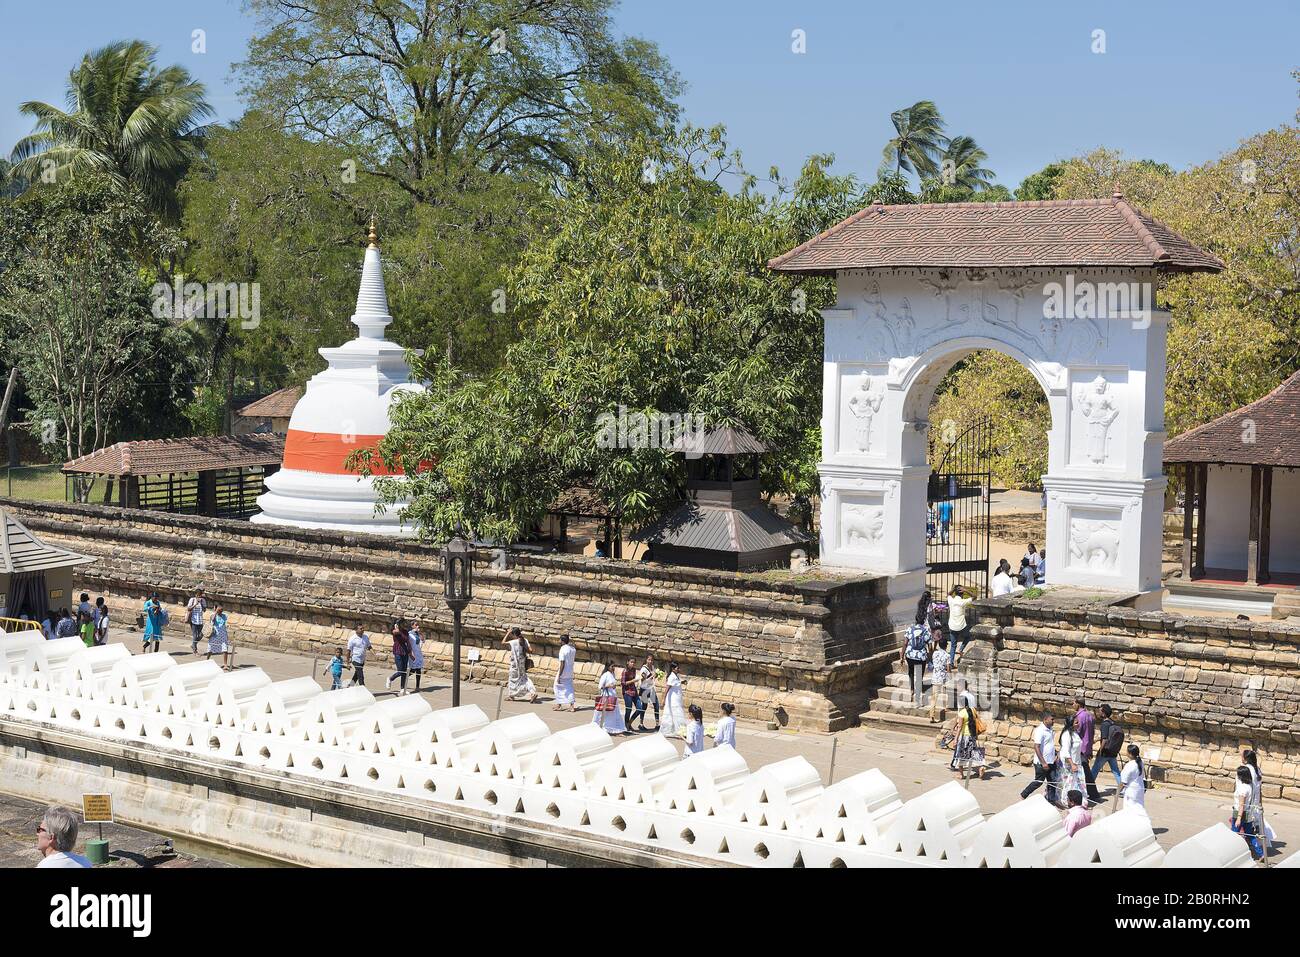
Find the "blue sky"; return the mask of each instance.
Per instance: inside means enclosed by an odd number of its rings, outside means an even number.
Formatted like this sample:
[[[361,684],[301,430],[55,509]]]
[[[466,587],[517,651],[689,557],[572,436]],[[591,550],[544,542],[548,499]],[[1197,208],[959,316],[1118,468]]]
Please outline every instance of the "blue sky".
[[[889,112],[923,98],[935,99],[953,133],[971,134],[986,149],[999,180],[1011,187],[1048,162],[1102,145],[1185,168],[1217,157],[1247,136],[1295,119],[1300,87],[1289,73],[1300,66],[1300,5],[1289,0],[1257,0],[1247,3],[1159,0],[1069,3],[1052,0],[994,3],[972,18],[971,5],[939,0],[907,4],[844,0],[625,0],[615,15],[619,30],[655,40],[690,86],[682,100],[687,120],[700,125],[725,124],[750,169],[763,175],[774,163],[791,176],[810,152],[836,153],[838,170],[873,177],[884,142],[890,137]],[[229,64],[240,59],[254,27],[238,0],[0,0],[0,148],[5,154],[31,126],[16,110],[23,99],[62,101],[67,72],[84,51],[113,39],[138,36],[159,45],[164,63],[179,62],[207,84],[222,120],[241,112]],[[191,33],[206,30],[207,53],[191,52]],[[791,32],[805,30],[807,53],[791,52]],[[1106,53],[1092,53],[1093,30],[1105,30]]]

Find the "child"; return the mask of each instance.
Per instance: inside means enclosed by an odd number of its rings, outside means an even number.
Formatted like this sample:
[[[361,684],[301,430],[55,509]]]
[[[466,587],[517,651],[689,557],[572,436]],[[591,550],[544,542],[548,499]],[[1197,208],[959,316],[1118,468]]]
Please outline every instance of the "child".
[[[735,720],[732,716],[734,711],[734,705],[727,701],[720,706],[724,716],[719,720],[715,737],[715,747],[728,746],[735,748]]]
[[[330,690],[336,690],[342,688],[341,681],[344,666],[343,655],[343,648],[338,648],[329,663],[328,669],[332,682]]]
[[[687,754],[697,753],[703,750],[704,744],[704,732],[702,722],[702,708],[696,704],[691,704],[688,708],[688,720],[685,733],[685,746]]]

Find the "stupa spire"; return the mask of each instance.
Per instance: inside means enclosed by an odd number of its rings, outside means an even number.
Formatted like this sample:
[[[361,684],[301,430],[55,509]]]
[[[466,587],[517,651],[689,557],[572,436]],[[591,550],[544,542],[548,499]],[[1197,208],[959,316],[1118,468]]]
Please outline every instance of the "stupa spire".
[[[359,329],[361,339],[384,340],[384,328],[392,321],[386,294],[382,269],[382,264],[378,243],[376,218],[372,216],[369,227],[368,244],[364,256],[363,268],[355,312],[351,320]]]

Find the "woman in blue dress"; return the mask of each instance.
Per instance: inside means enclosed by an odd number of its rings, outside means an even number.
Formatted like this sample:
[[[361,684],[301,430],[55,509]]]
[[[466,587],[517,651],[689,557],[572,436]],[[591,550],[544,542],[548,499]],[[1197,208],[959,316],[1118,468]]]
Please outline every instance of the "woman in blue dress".
[[[143,636],[143,651],[148,652],[148,646],[152,641],[154,652],[158,652],[164,626],[166,622],[166,615],[155,591],[144,603],[145,630]]]

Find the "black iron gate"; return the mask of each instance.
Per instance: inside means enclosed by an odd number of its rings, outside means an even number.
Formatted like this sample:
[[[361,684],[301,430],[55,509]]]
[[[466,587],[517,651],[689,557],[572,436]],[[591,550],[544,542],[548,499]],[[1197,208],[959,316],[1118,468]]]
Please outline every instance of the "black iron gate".
[[[932,425],[928,460],[931,468],[927,496],[927,587],[937,594],[947,594],[956,583],[970,588],[979,596],[987,595],[989,584],[992,427],[990,420],[984,418],[954,436],[935,435]]]

